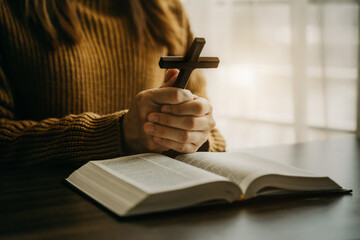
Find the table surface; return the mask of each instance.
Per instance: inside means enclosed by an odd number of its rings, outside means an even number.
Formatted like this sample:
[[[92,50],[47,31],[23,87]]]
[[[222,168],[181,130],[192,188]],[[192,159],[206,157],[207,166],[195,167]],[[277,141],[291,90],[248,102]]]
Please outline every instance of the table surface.
[[[355,138],[341,138],[330,140],[261,148],[244,149],[244,151],[330,176],[343,187],[353,190],[353,195],[318,197],[306,197],[244,205],[211,206],[202,208],[196,208],[152,214],[128,218],[121,218],[114,215],[97,204],[75,191],[62,181],[74,170],[68,168],[40,167],[32,169],[10,170],[0,170],[0,239],[50,239],[63,238],[97,239],[101,238],[150,239],[307,239],[360,239],[360,174],[359,145],[360,141]]]

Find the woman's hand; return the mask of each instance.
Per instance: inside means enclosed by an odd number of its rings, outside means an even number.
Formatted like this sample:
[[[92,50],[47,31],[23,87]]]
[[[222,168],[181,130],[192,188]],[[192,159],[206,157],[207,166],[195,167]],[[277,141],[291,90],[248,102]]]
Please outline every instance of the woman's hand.
[[[161,107],[161,112],[153,112],[149,114],[147,118],[148,122],[145,123],[144,128],[145,132],[153,137],[154,142],[166,148],[175,150],[175,151],[183,153],[191,153],[196,152],[207,139],[208,139],[210,131],[215,127],[215,122],[212,116],[212,107],[206,99],[195,96],[193,100],[178,104],[172,105],[166,104]]]
[[[212,116],[212,107],[208,100],[194,95],[189,91],[182,89],[169,87],[175,82],[178,75],[178,70],[171,69],[166,72],[165,82],[159,89],[151,89],[140,92],[135,98],[133,105],[125,116],[123,124],[124,126],[124,134],[126,142],[133,152],[162,152],[171,149],[183,153],[189,153],[196,152],[203,143],[208,139],[210,131],[215,127],[215,122]]]
[[[184,103],[188,101],[192,101],[194,98],[190,91],[182,89],[176,88],[165,87],[161,88],[151,89],[143,91],[136,95],[132,106],[125,116],[123,121],[124,137],[126,144],[131,152],[141,153],[142,152],[162,152],[170,149],[164,145],[160,145],[153,141],[153,136],[146,133],[151,132],[151,130],[153,125],[145,124],[149,113],[156,112],[160,112],[163,105],[175,105]],[[158,124],[154,128],[156,133],[158,130]],[[172,132],[168,133],[172,135]]]
[[[207,99],[193,95],[193,100],[188,101],[177,104],[164,104],[161,108],[161,112],[158,111],[150,113],[147,117],[148,122],[145,123],[144,128],[145,132],[153,137],[154,142],[166,148],[174,150],[183,153],[195,153],[208,138],[210,132],[215,126],[215,122],[212,115],[212,107],[210,103]],[[162,87],[167,87],[173,85],[178,75],[178,70],[170,69],[166,75],[166,80]]]

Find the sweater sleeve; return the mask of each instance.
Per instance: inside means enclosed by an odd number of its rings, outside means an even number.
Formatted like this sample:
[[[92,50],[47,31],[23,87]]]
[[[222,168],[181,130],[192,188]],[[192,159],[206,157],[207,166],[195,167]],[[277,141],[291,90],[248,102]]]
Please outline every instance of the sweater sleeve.
[[[123,155],[121,136],[121,129],[119,120],[126,112],[126,110],[106,115],[99,115],[92,113],[86,113],[74,115],[68,115],[62,118],[49,118],[41,121],[23,120],[18,120],[15,113],[15,103],[12,94],[11,88],[0,64],[0,166],[25,166],[42,164],[47,165],[49,164],[62,165],[68,164],[73,165],[80,165],[89,160],[94,159],[105,159]]]
[[[194,38],[187,15],[181,3],[177,0],[173,3],[177,6],[172,9],[176,9],[176,13],[180,26],[183,31],[181,34],[183,37],[182,41],[185,45],[181,54],[183,55],[193,42]],[[208,98],[206,94],[206,81],[204,75],[200,69],[195,69],[192,73],[186,88],[190,90],[194,94],[201,97]],[[202,151],[221,152],[226,151],[226,144],[225,140],[217,128],[211,131],[208,141],[198,150]]]

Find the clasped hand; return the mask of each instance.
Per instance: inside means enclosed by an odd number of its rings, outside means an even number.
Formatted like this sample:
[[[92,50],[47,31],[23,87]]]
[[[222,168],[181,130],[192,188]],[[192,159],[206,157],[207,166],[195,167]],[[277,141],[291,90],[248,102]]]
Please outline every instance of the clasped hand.
[[[212,107],[207,99],[194,95],[188,90],[171,87],[174,83],[178,75],[178,70],[171,69],[166,72],[165,82],[160,88],[145,90],[136,95],[132,106],[123,119],[124,137],[127,145],[132,151],[137,153],[146,152],[163,152],[171,149],[183,153],[189,153],[196,152],[203,143],[208,139],[210,132],[215,126],[215,122],[212,115]]]

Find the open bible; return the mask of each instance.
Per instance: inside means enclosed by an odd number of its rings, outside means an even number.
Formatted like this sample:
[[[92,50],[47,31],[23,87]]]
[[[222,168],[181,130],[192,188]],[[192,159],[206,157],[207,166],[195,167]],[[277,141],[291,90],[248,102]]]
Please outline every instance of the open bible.
[[[216,153],[198,152],[198,153],[179,155],[175,159],[159,154],[149,153],[98,161],[90,161],[71,174],[66,180],[74,186],[101,204],[118,215],[125,216],[182,208],[217,200],[226,201],[230,203],[255,198],[266,195],[276,195],[309,192],[341,192],[345,190],[327,176],[322,176],[300,169],[245,153],[239,152]]]

